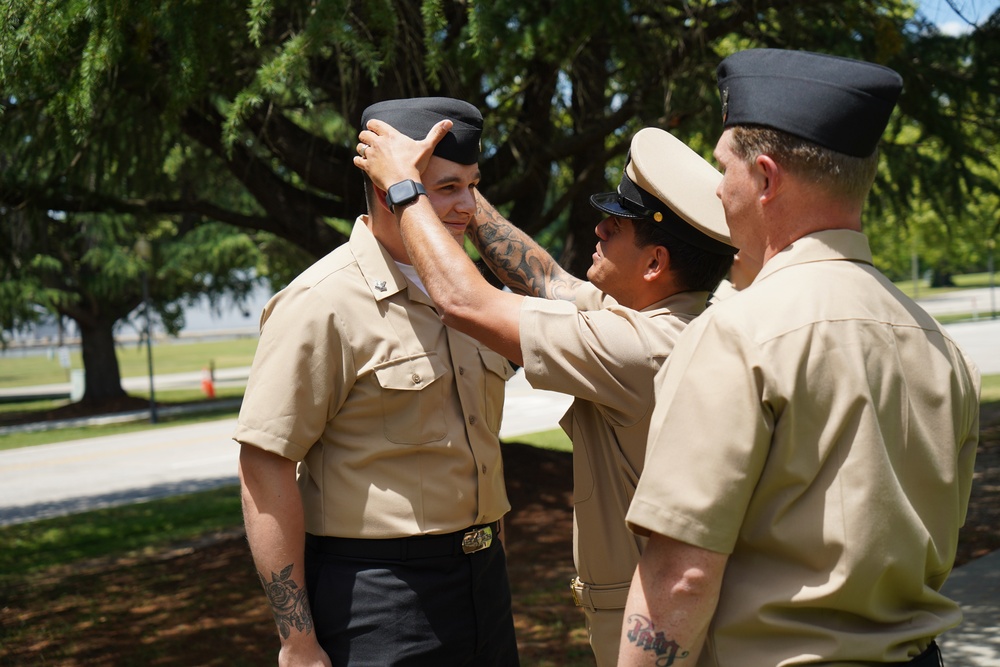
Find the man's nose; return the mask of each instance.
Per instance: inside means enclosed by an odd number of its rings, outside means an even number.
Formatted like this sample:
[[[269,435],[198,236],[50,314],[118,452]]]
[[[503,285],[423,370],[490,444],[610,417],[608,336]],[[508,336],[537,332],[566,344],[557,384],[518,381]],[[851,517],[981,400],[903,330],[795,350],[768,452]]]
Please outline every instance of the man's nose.
[[[609,236],[609,226],[612,219],[610,216],[600,221],[595,228],[595,233],[599,239],[603,240],[607,240]]]
[[[475,193],[471,188],[465,190],[463,195],[460,197],[456,207],[460,212],[472,215],[476,213],[477,207]]]

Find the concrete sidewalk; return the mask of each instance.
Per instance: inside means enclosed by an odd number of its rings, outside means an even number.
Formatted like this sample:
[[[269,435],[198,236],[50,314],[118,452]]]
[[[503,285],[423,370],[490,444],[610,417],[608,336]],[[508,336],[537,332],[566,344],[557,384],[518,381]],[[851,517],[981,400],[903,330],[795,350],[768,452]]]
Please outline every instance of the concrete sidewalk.
[[[954,570],[943,588],[944,593],[961,604],[964,616],[962,623],[938,639],[946,667],[1000,667],[1000,551],[994,551]]]

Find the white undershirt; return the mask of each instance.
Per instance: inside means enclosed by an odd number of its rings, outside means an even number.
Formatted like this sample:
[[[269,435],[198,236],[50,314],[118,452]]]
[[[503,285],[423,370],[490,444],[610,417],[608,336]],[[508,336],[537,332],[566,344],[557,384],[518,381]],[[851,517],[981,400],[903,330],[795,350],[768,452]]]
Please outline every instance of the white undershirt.
[[[416,271],[412,265],[400,263],[401,262],[395,261],[396,265],[406,278],[409,281],[416,285],[425,295],[429,296],[429,295],[422,281],[419,277]]]

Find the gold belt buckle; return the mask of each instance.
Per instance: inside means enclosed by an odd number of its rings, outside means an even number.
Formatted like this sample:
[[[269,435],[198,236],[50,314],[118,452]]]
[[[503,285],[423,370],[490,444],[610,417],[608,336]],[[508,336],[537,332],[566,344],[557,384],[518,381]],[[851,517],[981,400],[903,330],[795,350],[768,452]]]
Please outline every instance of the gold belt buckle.
[[[493,531],[491,526],[487,526],[479,529],[469,531],[463,536],[462,545],[463,553],[468,554],[483,550],[491,546],[493,537]]]
[[[572,593],[573,599],[575,606],[580,607],[584,606],[580,598],[579,593],[577,586],[578,579],[575,578],[571,580],[570,586]]]
[[[575,606],[583,608],[584,604],[581,594],[583,590],[583,584],[579,577],[575,577],[571,582],[570,586],[572,593]]]

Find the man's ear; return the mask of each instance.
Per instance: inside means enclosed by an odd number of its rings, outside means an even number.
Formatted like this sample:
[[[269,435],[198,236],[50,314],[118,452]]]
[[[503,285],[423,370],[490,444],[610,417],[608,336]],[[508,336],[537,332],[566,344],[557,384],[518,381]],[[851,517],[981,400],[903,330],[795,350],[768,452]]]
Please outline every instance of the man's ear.
[[[643,275],[643,279],[650,283],[656,280],[661,276],[670,272],[670,258],[669,251],[663,245],[653,245],[649,254],[647,263]]]
[[[755,165],[757,172],[757,176],[760,180],[759,187],[759,195],[761,203],[765,203],[773,200],[780,190],[783,183],[783,170],[769,155],[761,154],[755,159]]]

